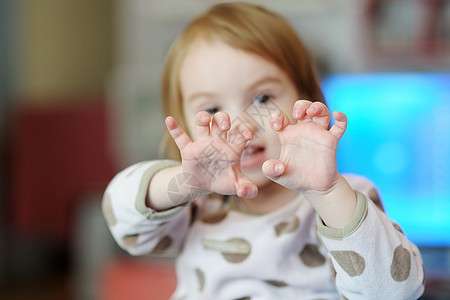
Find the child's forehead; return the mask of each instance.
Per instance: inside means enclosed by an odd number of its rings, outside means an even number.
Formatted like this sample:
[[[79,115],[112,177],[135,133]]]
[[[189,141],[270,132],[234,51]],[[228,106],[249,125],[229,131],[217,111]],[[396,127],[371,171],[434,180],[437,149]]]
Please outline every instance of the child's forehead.
[[[250,60],[256,63],[269,64],[278,67],[270,60],[254,52],[234,46],[220,39],[216,38],[214,39],[198,39],[192,42],[192,43],[186,50],[182,63],[182,67],[188,64],[192,66],[192,64],[206,64],[211,63],[214,61],[227,63],[231,63],[234,61],[238,61],[240,66],[246,66]],[[214,67],[214,65],[210,65],[209,67]]]
[[[180,72],[180,80],[190,82],[197,81],[201,78],[208,81],[221,79],[234,81],[238,78],[242,78],[244,82],[255,80],[262,76],[267,76],[271,74],[277,74],[283,71],[277,65],[266,59],[256,54],[242,50],[221,42],[210,43],[208,42],[199,43],[193,48],[189,50],[182,64]]]

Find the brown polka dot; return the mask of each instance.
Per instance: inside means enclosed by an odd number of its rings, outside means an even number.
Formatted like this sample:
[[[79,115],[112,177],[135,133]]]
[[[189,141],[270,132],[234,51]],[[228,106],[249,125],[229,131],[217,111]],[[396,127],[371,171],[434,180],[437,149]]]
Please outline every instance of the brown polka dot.
[[[108,225],[112,227],[116,225],[117,223],[117,221],[113,211],[111,200],[109,193],[105,193],[103,197],[102,206],[102,211]]]
[[[132,234],[134,235],[129,235],[125,236],[122,240],[122,245],[129,248],[130,247],[132,247],[136,245],[138,238],[139,235],[137,234]]]
[[[198,268],[196,268],[195,271],[196,274],[198,279],[199,285],[199,292],[202,292],[204,288],[205,283],[205,279],[204,272],[202,271]]]
[[[358,276],[362,274],[365,268],[365,261],[363,257],[357,253],[353,251],[331,251],[330,253],[343,270],[351,277]]]
[[[306,244],[300,254],[300,257],[303,263],[307,266],[312,267],[316,267],[324,264],[326,260],[324,256],[320,253],[317,246],[312,244]]]
[[[216,213],[207,215],[201,218],[201,220],[203,223],[210,224],[217,224],[221,222],[225,219],[227,215],[227,211],[221,211]]]
[[[158,224],[158,227],[164,226],[165,225],[169,223],[170,222],[162,222]]]
[[[368,193],[367,195],[377,207],[383,211],[385,211],[379,195],[375,188],[372,188]]]
[[[300,222],[298,217],[296,215],[295,218],[290,222],[282,222],[276,225],[275,228],[276,235],[279,236],[286,233],[291,233],[296,231],[299,226]]]
[[[391,271],[391,276],[395,281],[400,282],[405,281],[409,277],[411,265],[411,257],[410,253],[407,249],[402,247],[400,244],[394,251],[393,260],[391,266],[390,273]]]
[[[398,224],[394,223],[393,222],[393,227],[398,231],[403,234],[403,232],[401,228]]]
[[[426,279],[425,275],[425,271],[424,264],[422,264],[423,276],[422,286],[423,285],[425,285],[426,280],[425,277]]]
[[[265,280],[265,282],[271,285],[278,287],[283,287],[287,286],[287,283],[283,282],[284,281],[272,280]]]
[[[233,238],[226,241],[226,242],[234,244],[235,246],[239,248],[250,249],[247,253],[232,253],[222,252],[223,257],[229,262],[232,263],[239,263],[247,259],[250,254],[251,250],[251,246],[250,243],[243,239],[239,238]]]
[[[336,274],[337,274],[333,264],[331,260],[330,258],[329,263],[331,274],[332,279],[335,284],[336,278]]]
[[[168,249],[171,246],[172,242],[172,238],[171,240],[170,236],[164,236],[158,243],[152,251],[151,254],[158,254],[163,252]]]

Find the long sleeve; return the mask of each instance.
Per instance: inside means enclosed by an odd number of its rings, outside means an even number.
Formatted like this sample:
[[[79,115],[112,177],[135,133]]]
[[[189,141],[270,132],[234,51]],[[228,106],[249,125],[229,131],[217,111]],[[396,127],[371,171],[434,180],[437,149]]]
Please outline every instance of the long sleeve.
[[[357,207],[350,223],[344,229],[334,229],[325,226],[321,219],[317,216],[317,225],[323,241],[329,251],[333,265],[336,271],[335,283],[340,293],[347,299],[418,299],[424,291],[424,272],[422,259],[418,248],[405,237],[399,226],[391,221],[384,212],[375,189],[371,184],[361,178],[354,177],[348,181],[357,192]]]
[[[177,253],[187,232],[190,220],[190,208],[182,206],[156,212],[145,205],[149,184],[153,175],[161,169],[180,164],[174,161],[164,160],[137,163],[127,168],[116,175],[109,184],[103,196],[102,209],[109,228],[118,245],[133,255],[141,255],[152,254],[171,255]]]

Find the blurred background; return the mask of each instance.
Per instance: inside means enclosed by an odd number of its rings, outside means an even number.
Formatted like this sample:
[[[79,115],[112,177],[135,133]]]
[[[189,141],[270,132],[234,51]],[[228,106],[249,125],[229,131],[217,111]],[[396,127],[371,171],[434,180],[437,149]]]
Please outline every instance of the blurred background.
[[[187,22],[210,5],[220,1],[141,0],[0,0],[0,299],[148,299],[149,291],[158,291],[150,299],[167,299],[176,285],[171,258],[132,258],[119,249],[112,240],[100,211],[102,192],[115,173],[133,163],[158,157],[158,147],[164,131],[159,95],[159,81],[165,55],[171,43]],[[341,144],[342,150],[338,155],[340,171],[362,173],[379,185],[388,215],[399,222],[408,237],[418,244],[424,257],[427,283],[424,299],[450,299],[450,133],[450,0],[266,0],[257,2],[283,14],[297,29],[315,60],[329,105],[347,113],[352,125]]]

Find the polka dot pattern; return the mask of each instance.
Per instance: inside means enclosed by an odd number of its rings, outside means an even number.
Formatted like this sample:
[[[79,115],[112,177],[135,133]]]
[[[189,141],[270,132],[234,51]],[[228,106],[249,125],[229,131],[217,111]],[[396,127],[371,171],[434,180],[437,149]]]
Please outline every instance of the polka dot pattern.
[[[203,271],[198,268],[196,268],[195,271],[199,284],[199,292],[202,292],[204,288],[205,282],[205,276]]]
[[[111,227],[115,226],[117,224],[117,220],[113,211],[111,199],[109,193],[105,193],[103,197],[102,204],[102,211],[108,225]]]
[[[155,247],[151,253],[152,254],[159,254],[167,250],[172,244],[172,238],[169,236],[164,236],[158,243]]]
[[[400,282],[405,281],[409,277],[411,266],[411,256],[409,251],[405,248],[400,245],[394,250],[393,260],[390,269],[391,276],[395,281]]]
[[[423,285],[425,285],[426,280],[425,277],[426,279],[425,275],[425,271],[424,264],[422,264],[423,276],[422,286]]]
[[[122,245],[128,248],[135,246],[137,244],[138,236],[140,235],[136,234],[132,234],[134,235],[129,235],[125,236],[122,240]]]
[[[332,279],[335,284],[336,281],[336,274],[337,274],[333,264],[330,258],[329,262],[330,270]]]
[[[324,256],[320,253],[317,246],[312,244],[306,244],[302,251],[299,254],[302,261],[306,266],[312,267],[316,267],[320,266],[324,264],[326,260]]]
[[[222,252],[222,254],[225,259],[226,260],[231,263],[238,263],[242,262],[247,259],[250,254],[251,250],[249,252],[245,254],[237,253],[230,253]],[[244,247],[251,249],[251,246],[249,242],[241,238],[233,238],[226,241],[227,242],[234,243],[238,245],[242,245]]]
[[[403,232],[401,228],[398,224],[394,223],[393,222],[393,227],[398,231],[403,234]]]
[[[379,195],[375,188],[372,188],[368,193],[367,195],[373,202],[377,207],[383,211],[385,211]]]
[[[295,218],[290,222],[282,222],[276,225],[275,228],[275,232],[277,236],[284,234],[295,232],[298,228],[300,224],[300,221],[298,217],[296,215]]]
[[[210,215],[206,215],[206,216],[201,218],[201,220],[203,223],[210,224],[217,224],[223,221],[226,217],[228,213],[227,211],[222,211]]]
[[[357,253],[353,251],[331,251],[330,253],[343,270],[351,277],[357,276],[361,275],[364,271],[365,267],[365,261],[363,257]]]
[[[272,280],[265,280],[265,282],[273,286],[278,287],[283,287],[287,286],[287,283],[283,282],[284,281]]]

